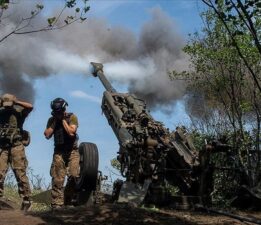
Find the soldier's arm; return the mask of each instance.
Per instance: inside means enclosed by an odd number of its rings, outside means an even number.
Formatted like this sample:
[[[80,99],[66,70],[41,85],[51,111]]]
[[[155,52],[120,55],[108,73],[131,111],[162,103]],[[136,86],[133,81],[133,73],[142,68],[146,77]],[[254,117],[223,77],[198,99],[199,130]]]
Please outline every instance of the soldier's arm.
[[[62,121],[64,128],[68,135],[73,136],[76,134],[77,129],[78,125],[78,121],[76,116],[74,115],[72,115],[70,119],[69,125],[65,119],[62,120]]]
[[[50,127],[51,128],[46,128],[44,132],[44,134],[46,139],[50,139],[52,137],[53,133],[54,130]]]
[[[33,107],[34,106],[30,103],[23,101],[19,100],[15,100],[15,104],[22,106],[28,110],[32,111]]]
[[[55,119],[54,118],[50,118],[47,123],[47,126],[44,132],[44,135],[46,139],[50,139],[52,137],[56,123]]]
[[[23,101],[15,99],[14,102],[14,104],[19,106],[23,108],[22,109],[21,114],[22,112],[23,117],[27,117],[29,113],[33,110],[33,105],[30,103]]]

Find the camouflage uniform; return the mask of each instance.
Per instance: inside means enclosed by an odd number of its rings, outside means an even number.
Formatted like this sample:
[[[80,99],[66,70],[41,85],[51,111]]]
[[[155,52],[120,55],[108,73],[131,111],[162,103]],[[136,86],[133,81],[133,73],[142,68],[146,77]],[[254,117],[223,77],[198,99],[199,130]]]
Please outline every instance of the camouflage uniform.
[[[52,198],[51,203],[53,207],[58,206],[70,204],[72,199],[75,192],[75,181],[79,174],[79,162],[80,158],[79,155],[77,141],[78,143],[78,136],[76,135],[72,137],[68,135],[63,126],[61,121],[57,121],[54,117],[50,117],[47,123],[47,129],[51,127],[55,131],[53,132],[54,138],[54,145],[55,145],[52,164],[50,170],[50,174],[52,178],[52,185],[51,196]],[[76,125],[78,128],[78,121],[77,117],[73,114],[66,113],[66,119],[68,125]],[[63,187],[66,175],[68,176],[66,187],[63,192]]]
[[[26,158],[24,146],[22,142],[23,132],[23,124],[26,117],[27,117],[31,110],[18,105],[14,105],[8,108],[1,106],[0,109],[0,196],[3,196],[4,186],[4,182],[9,165],[10,164],[13,171],[15,175],[18,185],[18,190],[19,194],[23,199],[25,201],[29,201],[31,193],[29,182],[26,173],[26,169],[28,165],[28,162]]]

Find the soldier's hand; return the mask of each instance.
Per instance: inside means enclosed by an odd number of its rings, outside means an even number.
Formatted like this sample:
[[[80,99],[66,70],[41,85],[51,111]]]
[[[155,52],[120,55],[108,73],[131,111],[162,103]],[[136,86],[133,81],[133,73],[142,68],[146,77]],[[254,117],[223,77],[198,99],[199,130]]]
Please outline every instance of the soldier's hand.
[[[16,96],[12,94],[7,93],[3,95],[2,98],[2,102],[11,102],[15,103],[17,101]]]
[[[16,96],[12,96],[14,97],[13,101],[15,104],[18,100]]]
[[[52,113],[53,116],[56,121],[62,121],[63,120],[65,116],[64,112],[61,112],[57,113]]]
[[[10,97],[11,99],[15,104],[17,101],[17,99],[15,95],[11,95],[10,93]]]

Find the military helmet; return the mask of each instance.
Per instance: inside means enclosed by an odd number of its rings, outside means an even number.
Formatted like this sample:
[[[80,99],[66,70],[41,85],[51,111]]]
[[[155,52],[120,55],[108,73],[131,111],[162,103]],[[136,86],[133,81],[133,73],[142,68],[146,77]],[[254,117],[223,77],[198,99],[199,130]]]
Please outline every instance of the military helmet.
[[[53,111],[54,112],[64,112],[66,110],[66,106],[68,106],[68,103],[62,98],[58,98],[54,99],[51,103],[51,108]]]

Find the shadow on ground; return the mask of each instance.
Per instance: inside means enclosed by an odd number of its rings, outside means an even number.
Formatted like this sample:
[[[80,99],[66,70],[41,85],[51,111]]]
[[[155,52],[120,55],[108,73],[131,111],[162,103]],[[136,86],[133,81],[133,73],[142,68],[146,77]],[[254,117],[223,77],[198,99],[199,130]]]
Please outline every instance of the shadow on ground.
[[[159,212],[146,210],[141,208],[136,208],[129,206],[125,204],[105,204],[107,205],[89,207],[87,208],[82,207],[78,207],[71,209],[66,209],[59,211],[53,212],[37,213],[33,215],[39,217],[49,225],[56,225],[60,224],[69,225],[82,225],[86,224],[91,225],[113,225],[141,225],[145,224],[158,225],[195,225],[199,223],[189,221],[189,218],[182,218],[174,217],[170,214]]]
[[[126,203],[116,204],[108,203],[86,207],[87,206],[80,206],[53,212],[49,210],[45,211],[33,211],[25,213],[18,209],[18,205],[13,204],[12,202],[4,201],[0,202],[0,224],[3,225],[88,225],[163,225],[243,225],[245,223],[224,216],[202,213],[194,211],[182,211],[167,209],[163,210],[134,207]]]

